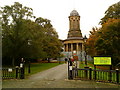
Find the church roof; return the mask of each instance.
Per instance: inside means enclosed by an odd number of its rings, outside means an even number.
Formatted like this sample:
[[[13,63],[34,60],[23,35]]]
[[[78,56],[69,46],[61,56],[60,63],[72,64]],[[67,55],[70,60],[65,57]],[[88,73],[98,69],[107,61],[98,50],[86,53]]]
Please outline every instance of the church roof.
[[[70,14],[70,16],[79,16],[79,13],[75,10],[73,10]]]

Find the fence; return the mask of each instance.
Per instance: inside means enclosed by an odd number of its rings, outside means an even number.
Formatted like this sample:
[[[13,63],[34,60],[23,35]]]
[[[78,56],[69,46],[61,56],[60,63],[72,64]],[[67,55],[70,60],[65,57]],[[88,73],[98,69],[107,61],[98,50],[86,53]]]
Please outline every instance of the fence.
[[[4,68],[0,69],[2,70],[2,79],[24,79],[24,68],[21,68],[18,67],[14,68]]]
[[[16,78],[16,69],[14,68],[2,68],[2,79],[12,79]]]
[[[110,82],[120,84],[120,71],[118,69],[114,70],[100,70],[90,69],[92,68],[85,69],[73,68],[72,72],[73,78],[82,79],[94,80],[99,81],[106,82]],[[78,72],[77,73],[77,74],[74,73]]]

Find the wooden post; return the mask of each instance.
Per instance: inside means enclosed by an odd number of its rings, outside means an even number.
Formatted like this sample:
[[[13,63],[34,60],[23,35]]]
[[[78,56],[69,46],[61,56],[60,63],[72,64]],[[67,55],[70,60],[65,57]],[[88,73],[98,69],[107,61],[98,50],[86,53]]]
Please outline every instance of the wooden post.
[[[110,69],[109,76],[109,82],[113,81],[112,80],[112,74],[111,69],[112,71],[112,65],[110,65]]]
[[[96,81],[96,65],[94,65],[94,78]]]
[[[90,66],[89,71],[89,78],[91,81],[92,77],[92,68]]]
[[[116,81],[119,85],[119,69],[116,69]]]

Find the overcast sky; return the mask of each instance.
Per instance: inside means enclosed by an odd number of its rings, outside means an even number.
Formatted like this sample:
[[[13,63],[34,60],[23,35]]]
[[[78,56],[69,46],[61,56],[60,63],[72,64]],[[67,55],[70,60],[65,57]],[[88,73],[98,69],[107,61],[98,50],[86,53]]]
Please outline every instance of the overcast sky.
[[[85,35],[89,36],[89,31],[95,26],[99,27],[98,23],[99,23],[101,18],[104,17],[104,13],[108,8],[110,6],[115,3],[116,3],[120,0],[0,0],[0,6],[11,5],[15,3],[13,2],[18,2],[25,6],[29,7],[33,9],[33,12],[36,17],[41,17],[46,18],[50,20],[53,26],[56,30],[58,33],[60,39],[66,39],[67,37],[68,32],[69,28],[69,21],[68,16],[69,16],[71,11],[75,9],[75,11],[76,9],[81,17],[80,22],[80,28],[83,35],[83,36]]]

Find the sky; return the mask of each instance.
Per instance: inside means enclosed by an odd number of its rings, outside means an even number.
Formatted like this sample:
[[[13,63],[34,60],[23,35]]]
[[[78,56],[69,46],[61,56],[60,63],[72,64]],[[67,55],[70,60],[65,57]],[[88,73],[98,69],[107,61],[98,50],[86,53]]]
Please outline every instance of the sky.
[[[2,7],[6,5],[12,5],[15,3],[13,2],[18,2],[25,6],[29,7],[33,9],[33,13],[36,17],[40,17],[45,18],[51,20],[51,22],[52,24],[59,36],[59,39],[63,39],[61,40],[67,39],[67,35],[69,30],[69,18],[71,11],[75,9],[79,14],[81,18],[80,19],[80,28],[83,36],[86,35],[89,37],[89,31],[93,29],[91,28],[96,26],[99,27],[100,27],[99,23],[101,18],[105,17],[104,16],[105,11],[109,8],[108,7],[115,3],[116,3],[120,0],[0,0],[0,6]]]

